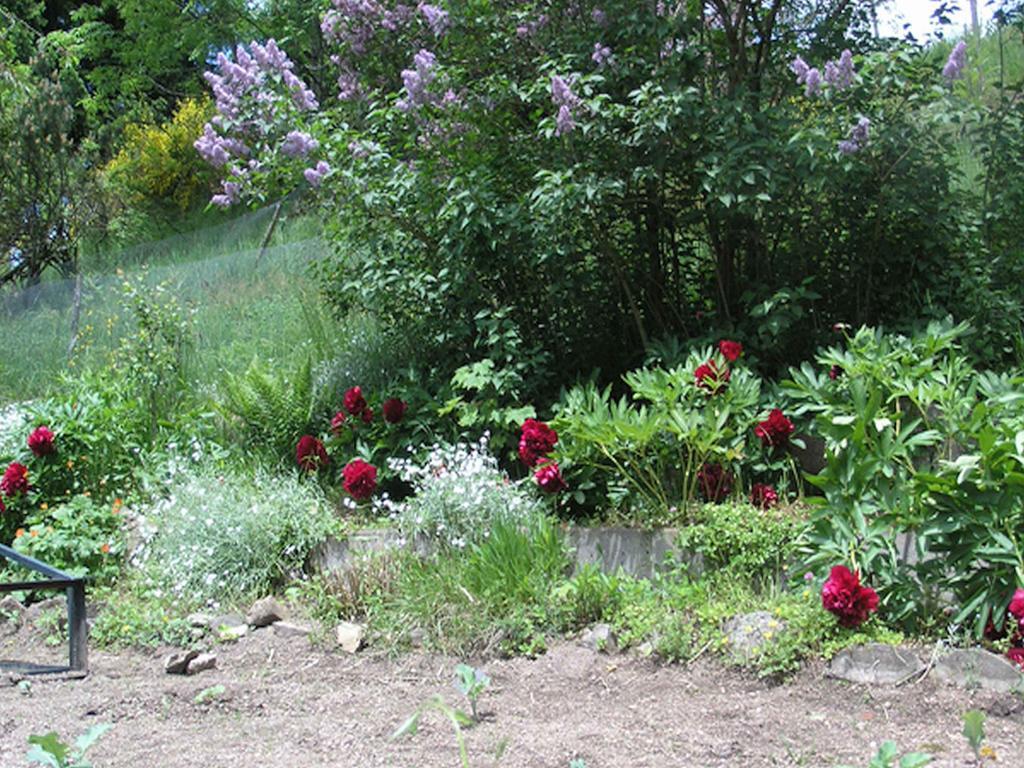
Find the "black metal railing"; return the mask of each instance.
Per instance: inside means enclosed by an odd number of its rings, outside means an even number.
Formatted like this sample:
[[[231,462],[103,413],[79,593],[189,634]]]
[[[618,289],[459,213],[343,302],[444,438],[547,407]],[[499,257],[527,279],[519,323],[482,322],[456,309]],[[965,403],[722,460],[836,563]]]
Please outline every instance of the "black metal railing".
[[[0,594],[21,591],[46,590],[65,590],[67,603],[67,623],[69,643],[69,666],[44,665],[27,662],[10,662],[0,661],[0,670],[9,670],[27,674],[58,674],[67,673],[82,675],[87,674],[87,623],[84,578],[72,576],[60,570],[0,544],[0,557],[40,574],[42,578],[34,580],[0,583]]]

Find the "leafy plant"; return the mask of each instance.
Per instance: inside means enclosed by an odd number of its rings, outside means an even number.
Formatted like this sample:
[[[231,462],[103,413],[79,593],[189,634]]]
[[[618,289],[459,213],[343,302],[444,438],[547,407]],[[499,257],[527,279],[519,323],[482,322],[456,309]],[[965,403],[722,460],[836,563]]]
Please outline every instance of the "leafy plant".
[[[470,702],[472,719],[475,723],[479,720],[477,704],[480,697],[490,684],[490,677],[481,669],[474,668],[465,664],[459,664],[455,670],[455,686],[466,698]]]
[[[867,768],[921,768],[931,763],[932,757],[926,754],[914,752],[906,754],[900,757],[898,748],[893,741],[885,741],[880,747],[877,753],[868,764]],[[843,768],[853,768],[847,766]]]
[[[394,741],[407,737],[414,736],[418,731],[420,721],[424,715],[433,712],[440,715],[452,725],[459,752],[460,765],[464,768],[469,768],[469,757],[462,729],[473,725],[474,721],[470,716],[459,710],[448,705],[440,694],[436,694],[425,701],[391,736],[389,740]]]
[[[973,752],[976,760],[980,764],[982,757],[983,746],[985,739],[984,723],[986,718],[984,713],[978,710],[970,710],[963,714],[964,727],[962,732]]]
[[[25,758],[30,762],[53,768],[92,768],[92,764],[84,758],[87,752],[112,726],[106,724],[99,724],[92,727],[76,739],[73,746],[62,742],[56,732],[50,732],[43,736],[33,735],[29,737],[29,743],[34,745]]]

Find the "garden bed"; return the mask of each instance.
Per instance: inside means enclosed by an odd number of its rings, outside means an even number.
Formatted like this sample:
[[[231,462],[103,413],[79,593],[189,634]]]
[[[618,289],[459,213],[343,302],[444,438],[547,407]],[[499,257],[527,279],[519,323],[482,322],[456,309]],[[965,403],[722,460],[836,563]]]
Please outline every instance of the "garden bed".
[[[931,679],[901,687],[862,687],[823,679],[820,666],[810,666],[786,684],[777,687],[703,657],[691,666],[665,665],[632,656],[609,656],[566,642],[534,660],[519,658],[486,663],[493,684],[481,699],[483,722],[466,733],[471,766],[494,766],[493,752],[504,739],[510,740],[500,767],[566,768],[579,757],[588,768],[690,766],[864,765],[884,739],[935,755],[937,768],[961,768],[971,753],[960,732],[962,712],[975,707],[987,712],[987,742],[1003,764],[1011,765],[1024,747],[1024,720],[1020,698],[944,686]],[[427,717],[418,735],[392,744],[387,738],[421,702],[438,692],[454,705],[458,695],[450,682],[457,659],[416,653],[392,660],[376,655],[345,656],[311,647],[306,639],[260,631],[236,644],[219,647],[217,669],[190,677],[165,675],[160,652],[94,653],[91,676],[83,681],[35,684],[27,695],[14,686],[0,688],[0,765],[20,765],[30,734],[54,730],[71,737],[100,722],[114,725],[91,753],[94,764],[108,768],[151,765],[167,768],[255,763],[268,768],[301,765],[450,767],[459,763],[451,727]],[[197,704],[197,696],[218,686],[224,690]],[[38,638],[20,635],[7,641],[38,643]]]

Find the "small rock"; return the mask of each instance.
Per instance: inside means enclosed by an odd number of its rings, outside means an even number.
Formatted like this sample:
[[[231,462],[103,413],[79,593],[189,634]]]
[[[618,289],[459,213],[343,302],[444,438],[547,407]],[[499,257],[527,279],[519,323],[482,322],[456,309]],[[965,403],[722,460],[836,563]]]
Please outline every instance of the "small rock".
[[[195,650],[174,652],[166,658],[164,664],[165,672],[169,674],[185,674],[191,661],[199,656],[199,652]]]
[[[935,665],[934,671],[936,678],[969,688],[980,688],[1001,693],[1008,693],[1024,686],[1024,677],[1010,661],[1003,657],[980,648],[952,650],[941,657]]]
[[[305,625],[283,621],[279,621],[272,625],[275,635],[283,637],[293,637],[308,636],[313,632],[312,627]]]
[[[365,627],[361,624],[346,622],[342,622],[336,626],[336,637],[338,645],[345,651],[351,654],[355,654],[362,645],[365,634]]]
[[[192,613],[187,616],[186,621],[189,623],[191,627],[205,629],[210,627],[213,618],[210,614],[202,613]]]
[[[203,653],[195,656],[187,665],[187,674],[192,675],[215,668],[217,660],[216,654],[211,653]]]
[[[418,627],[415,627],[409,631],[409,638],[410,646],[415,649],[420,649],[424,647],[425,643],[425,633],[423,629]]]
[[[833,658],[826,673],[830,677],[855,683],[870,684],[898,684],[924,672],[925,664],[910,650],[883,644],[874,643],[846,648]]]
[[[989,694],[990,698],[979,701],[982,710],[998,717],[1008,717],[1024,711],[1024,699],[1016,694]]]
[[[655,651],[655,647],[653,643],[648,640],[636,647],[636,654],[642,658],[648,658],[654,655]]]
[[[727,642],[734,655],[745,661],[751,660],[765,644],[770,642],[786,629],[786,623],[765,610],[738,615],[728,620],[724,627]]]
[[[602,651],[611,654],[617,652],[617,644],[613,632],[608,624],[600,623],[592,626],[584,630],[579,640],[580,644],[595,651]]]
[[[10,595],[6,595],[0,601],[0,621],[6,621],[20,626],[23,623],[26,611],[25,607],[16,599]]]
[[[286,618],[287,613],[273,596],[269,596],[257,600],[250,608],[247,614],[246,619],[247,623],[255,628],[261,628],[269,626]]]
[[[222,626],[216,635],[221,642],[234,642],[247,635],[249,629],[248,625],[243,624],[232,626]]]

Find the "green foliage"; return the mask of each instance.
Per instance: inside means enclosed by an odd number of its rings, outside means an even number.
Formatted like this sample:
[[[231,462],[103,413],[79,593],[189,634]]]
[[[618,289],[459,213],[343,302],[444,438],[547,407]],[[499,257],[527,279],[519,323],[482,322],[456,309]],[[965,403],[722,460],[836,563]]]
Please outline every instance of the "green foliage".
[[[470,763],[463,733],[463,729],[472,725],[475,721],[463,712],[448,705],[440,694],[435,694],[420,706],[390,737],[391,741],[413,736],[418,732],[419,723],[425,713],[435,712],[439,714],[452,725],[459,751],[460,765],[464,768],[469,768]]]
[[[170,479],[165,496],[139,512],[156,528],[141,557],[160,586],[177,596],[197,602],[249,597],[272,590],[300,572],[311,550],[335,529],[334,517],[318,487],[293,475],[274,476],[260,470],[248,474],[243,470],[220,472],[203,469],[187,470]]]
[[[71,574],[89,577],[90,585],[110,583],[119,575],[125,552],[125,535],[122,523],[122,510],[119,501],[111,505],[95,502],[88,496],[75,496],[65,503],[30,513],[24,522],[25,527],[14,541],[14,549]]]
[[[404,642],[411,628],[422,630],[427,646],[451,654],[471,655],[485,650],[528,653],[537,653],[545,648],[545,634],[556,629],[557,606],[552,603],[552,587],[565,578],[569,563],[558,529],[552,521],[541,518],[526,526],[500,525],[480,543],[463,551],[446,552],[427,560],[409,559],[400,573],[394,593],[369,611],[369,622],[381,635],[381,641],[396,644]]]
[[[868,764],[867,768],[921,768],[931,763],[933,758],[926,754],[914,752],[908,753],[900,757],[899,751],[895,743],[891,741],[885,741],[880,747],[877,753]],[[848,766],[845,768],[853,768]]]
[[[978,710],[970,710],[963,714],[964,727],[963,728],[963,734],[972,750],[974,752],[975,760],[980,762],[982,758],[981,752],[985,737],[984,723],[986,718],[984,713]]]
[[[704,567],[710,571],[726,570],[735,575],[753,579],[762,577],[771,580],[784,573],[792,566],[798,543],[807,525],[803,510],[797,508],[763,509],[744,504],[724,504],[695,507],[692,512],[691,524],[681,529],[677,543],[681,549],[698,553],[702,556]]]
[[[312,430],[314,398],[311,359],[306,358],[292,375],[284,375],[282,371],[270,370],[256,358],[242,376],[229,376],[223,383],[223,401],[220,407],[223,413],[239,427],[241,443],[264,452],[271,459],[280,460],[293,455],[297,439]]]
[[[481,669],[474,668],[465,664],[459,664],[455,670],[455,686],[458,691],[463,694],[470,703],[473,722],[479,720],[477,705],[479,698],[490,684],[490,677]]]
[[[698,472],[705,463],[718,464],[742,479],[748,466],[752,475],[784,479],[791,465],[786,455],[766,454],[753,433],[762,405],[762,380],[741,363],[730,364],[709,348],[689,351],[684,362],[670,369],[655,367],[636,370],[623,376],[634,402],[625,396],[613,400],[610,386],[602,390],[592,383],[578,386],[563,394],[552,423],[560,437],[556,458],[573,483],[575,502],[582,505],[605,504],[630,519],[647,525],[661,523],[674,514],[677,504],[685,518],[699,499]],[[697,385],[694,371],[708,360],[714,360],[719,370],[730,369],[730,379],[713,396]]]
[[[25,757],[29,762],[53,768],[92,768],[92,764],[85,758],[87,751],[113,726],[101,724],[92,727],[76,739],[73,746],[62,742],[57,732],[50,732],[43,736],[33,735],[28,738],[33,747]]]
[[[191,595],[176,595],[154,581],[146,574],[131,570],[127,576],[119,580],[115,586],[105,587],[90,592],[90,599],[99,605],[100,609],[90,630],[90,642],[108,648],[178,646],[189,646],[193,641],[192,628],[187,618],[187,612],[200,608],[201,604]]]
[[[1018,476],[1021,472],[1019,433],[1024,429],[1024,409],[1017,376],[975,373],[957,344],[967,327],[936,323],[911,338],[889,336],[864,328],[849,337],[847,349],[832,348],[818,357],[821,367],[840,366],[843,374],[833,382],[806,363],[783,386],[800,411],[815,414],[815,429],[825,440],[826,467],[818,475],[807,478],[824,496],[808,500],[817,505],[806,547],[807,563],[818,570],[843,562],[867,575],[882,599],[882,610],[888,622],[910,628],[935,622],[942,593],[955,595],[958,604],[953,623],[966,624],[978,640],[990,618],[998,622],[1022,573],[1021,544],[1017,541],[1022,505]]]

